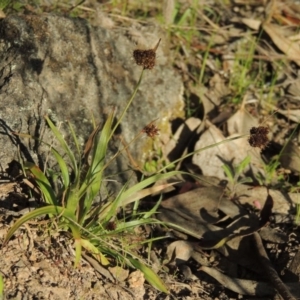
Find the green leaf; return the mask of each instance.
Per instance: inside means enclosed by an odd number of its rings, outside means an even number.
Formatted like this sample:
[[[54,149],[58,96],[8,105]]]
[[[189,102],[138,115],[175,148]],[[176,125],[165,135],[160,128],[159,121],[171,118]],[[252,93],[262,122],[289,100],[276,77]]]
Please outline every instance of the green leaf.
[[[64,208],[59,206],[50,205],[44,207],[38,208],[31,212],[23,216],[15,222],[13,226],[11,227],[6,236],[4,242],[5,243],[10,239],[17,229],[18,229],[25,223],[30,220],[46,214],[60,215],[69,219],[74,221],[67,225],[71,228],[74,238],[80,238],[80,232],[78,228],[78,226],[76,226],[76,219],[74,215],[72,212]]]
[[[222,165],[222,169],[223,169],[228,179],[231,183],[234,181],[234,174],[232,174],[232,170],[231,170],[230,166],[226,165]]]
[[[105,123],[98,140],[96,138],[96,143],[92,159],[91,164],[88,175],[88,180],[92,181],[91,191],[92,193],[91,197],[94,198],[99,191],[102,181],[102,176],[105,157],[106,157],[107,149],[111,134],[112,130],[112,125],[114,117],[114,113],[111,113]]]
[[[52,147],[51,151],[54,156],[60,167],[62,179],[63,181],[64,189],[65,191],[68,187],[70,183],[70,180],[68,167],[61,155],[53,148]]]
[[[10,2],[10,0],[0,0],[0,10],[4,10],[3,9],[7,7],[5,6],[8,6]]]
[[[246,178],[241,178],[238,183],[240,184],[251,183],[253,182],[253,179],[250,177],[244,177]]]
[[[126,106],[122,112],[121,115],[118,120],[114,126],[113,131],[112,129],[111,135],[109,139],[111,139],[111,138],[113,134],[116,130],[120,124],[122,120],[123,119],[125,114],[130,106],[139,88],[142,80],[145,69],[143,68],[138,82],[131,96],[126,105]]]
[[[107,258],[100,252],[98,248],[93,245],[90,241],[85,239],[81,239],[81,243],[82,247],[89,251],[101,264],[101,265],[106,266],[110,264]]]
[[[124,184],[118,195],[112,203],[108,206],[104,206],[102,210],[100,212],[98,220],[105,225],[111,218],[117,214],[117,210],[120,205],[121,198],[128,185],[128,183],[126,184]]]
[[[62,148],[68,156],[71,162],[73,171],[74,171],[75,177],[78,176],[78,171],[76,159],[73,153],[70,149],[61,133],[59,131],[49,118],[47,115],[45,118],[54,135],[59,142]]]
[[[162,193],[160,198],[155,205],[150,211],[144,213],[143,219],[147,219],[151,217],[152,215],[153,214],[157,212],[158,207],[159,207],[163,197],[162,198]]]
[[[3,299],[4,293],[4,283],[2,275],[0,273],[0,300]]]
[[[79,264],[80,263],[82,250],[81,239],[77,239],[76,237],[75,242],[75,258],[74,265],[76,268]]]
[[[57,205],[57,201],[55,193],[51,186],[51,185],[47,178],[44,174],[40,169],[39,167],[34,164],[30,162],[28,162],[24,164],[25,169],[29,170],[32,174],[40,189],[45,199],[46,203],[54,205]]]
[[[140,199],[138,192],[159,180],[168,179],[177,175],[188,174],[180,171],[172,171],[164,174],[157,174],[150,177],[136,184],[123,193],[122,193],[120,201],[120,205],[123,206],[138,200]],[[137,195],[137,197],[134,196]]]
[[[86,176],[82,185],[79,192],[79,200],[85,195],[84,204],[84,210],[80,214],[80,223],[83,221],[84,217],[88,212],[96,196],[99,192],[102,183],[103,167],[105,162],[105,158],[107,151],[108,143],[111,136],[112,126],[114,115],[112,112],[105,123],[100,135],[100,138],[96,139],[96,143],[93,154],[92,161]]]
[[[67,122],[69,126],[70,131],[74,142],[78,153],[79,158],[81,154],[81,152],[80,148],[77,137],[76,136],[75,132],[70,122],[68,120]]]
[[[251,160],[251,156],[247,155],[249,156],[247,156],[243,159],[236,168],[236,174],[238,175],[242,173],[244,169],[248,166]]]
[[[132,258],[129,259],[130,262],[135,268],[140,270],[144,275],[146,280],[155,288],[160,291],[165,293],[169,293],[166,286],[165,285],[158,275],[151,269],[149,268],[145,265],[141,263],[137,260]]]
[[[144,170],[149,173],[151,173],[156,172],[157,168],[157,166],[158,166],[156,161],[152,160],[150,161],[145,163],[144,166]]]
[[[75,240],[76,252],[76,258],[74,264],[75,268],[78,264],[80,259],[79,255],[81,254],[81,246],[80,242],[81,237],[79,227],[77,226],[76,219],[74,215],[71,211],[59,206],[50,205],[45,207],[39,208],[25,215],[16,221],[10,229],[5,237],[4,244],[7,243],[12,236],[22,225],[30,220],[43,215],[49,214],[56,215],[60,215],[64,217],[70,221],[67,225],[71,230]]]
[[[177,24],[178,26],[182,26],[186,24],[184,23],[188,23],[188,19],[191,18],[191,10],[189,7],[188,10],[187,8],[181,17]]]

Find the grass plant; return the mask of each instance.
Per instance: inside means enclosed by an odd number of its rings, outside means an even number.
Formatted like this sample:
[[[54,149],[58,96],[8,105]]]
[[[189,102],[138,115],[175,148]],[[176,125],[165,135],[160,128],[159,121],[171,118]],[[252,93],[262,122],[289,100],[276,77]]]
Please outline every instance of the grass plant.
[[[75,153],[69,146],[61,133],[47,115],[45,118],[62,152],[49,145],[51,152],[59,167],[59,173],[54,175],[60,180],[60,188],[56,191],[52,185],[53,179],[48,176],[36,164],[24,162],[24,167],[37,184],[45,204],[20,218],[11,228],[8,232],[4,242],[5,244],[23,224],[40,216],[47,215],[50,220],[54,220],[61,231],[70,232],[74,240],[75,252],[74,266],[79,265],[83,248],[93,255],[102,265],[109,265],[112,258],[129,266],[141,269],[149,283],[161,291],[167,292],[166,287],[160,279],[137,254],[128,237],[132,235],[135,227],[159,222],[151,216],[156,212],[157,205],[150,211],[128,217],[118,217],[121,208],[133,202],[137,204],[140,199],[152,193],[153,189],[147,188],[159,180],[170,178],[180,173],[175,171],[171,172],[157,173],[130,187],[126,183],[115,197],[108,197],[103,201],[96,200],[100,190],[105,184],[104,171],[112,160],[116,158],[126,147],[120,150],[108,162],[106,157],[109,142],[115,130],[122,120],[128,108],[132,102],[141,82],[144,68],[137,85],[118,121],[113,126],[114,112],[110,113],[102,128],[99,124],[91,134],[82,152],[72,126],[69,124],[70,131],[76,148]],[[159,191],[168,185],[161,185],[155,189]],[[140,244],[150,242],[146,240],[139,241]],[[123,242],[119,238],[122,234]],[[91,157],[89,162],[90,153]]]
[[[246,156],[239,164],[235,166],[231,166],[225,163],[222,167],[229,181],[230,186],[228,187],[231,192],[232,197],[235,193],[236,186],[239,184],[251,183],[253,181],[252,178],[248,177],[241,177],[241,176],[243,172],[249,165],[251,160],[251,156]]]

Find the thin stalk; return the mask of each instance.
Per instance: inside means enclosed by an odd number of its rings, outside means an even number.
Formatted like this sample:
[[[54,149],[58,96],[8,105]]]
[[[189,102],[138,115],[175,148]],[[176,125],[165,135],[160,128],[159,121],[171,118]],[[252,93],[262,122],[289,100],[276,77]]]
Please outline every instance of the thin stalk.
[[[160,169],[157,173],[161,173],[163,171],[167,169],[172,165],[185,159],[195,154],[213,147],[220,145],[224,143],[230,142],[234,140],[239,139],[244,137],[249,136],[249,134],[246,134],[242,135],[230,138],[213,144],[207,146],[192,152],[184,156],[179,158],[174,161],[173,161],[169,164]]]
[[[145,69],[143,69],[140,76],[139,80],[135,88],[133,93],[128,102],[126,106],[122,112],[121,115],[113,129],[110,136],[108,140],[111,140],[112,136],[119,125],[124,117],[124,116],[132,102],[138,90],[142,80],[143,74]]]

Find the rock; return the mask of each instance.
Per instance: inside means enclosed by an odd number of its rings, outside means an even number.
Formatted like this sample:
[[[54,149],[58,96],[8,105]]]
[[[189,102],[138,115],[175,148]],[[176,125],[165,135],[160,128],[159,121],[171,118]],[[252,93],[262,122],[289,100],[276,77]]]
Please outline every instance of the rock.
[[[13,135],[12,132],[26,133],[49,143],[54,140],[44,120],[45,113],[58,125],[62,122],[61,129],[68,142],[72,144],[72,139],[65,121],[70,119],[82,147],[92,131],[92,120],[94,116],[96,123],[104,121],[106,115],[116,106],[117,117],[121,114],[138,81],[142,68],[133,62],[132,53],[136,47],[136,43],[145,49],[153,48],[159,39],[162,38],[157,54],[156,66],[151,70],[146,70],[139,90],[121,125],[120,133],[128,144],[143,128],[147,124],[157,119],[156,125],[160,128],[162,134],[170,134],[169,119],[183,116],[182,82],[171,67],[171,59],[164,34],[157,25],[133,25],[127,28],[113,27],[109,24],[108,28],[90,25],[87,20],[47,14],[41,15],[11,15],[0,21],[0,131],[1,165],[4,169],[10,161],[18,158],[18,146],[24,161],[33,161],[42,165],[49,150],[45,144]],[[152,139],[141,137],[129,148],[133,158],[141,162],[151,149]],[[118,165],[127,165],[123,160]],[[110,149],[116,151],[116,146]]]

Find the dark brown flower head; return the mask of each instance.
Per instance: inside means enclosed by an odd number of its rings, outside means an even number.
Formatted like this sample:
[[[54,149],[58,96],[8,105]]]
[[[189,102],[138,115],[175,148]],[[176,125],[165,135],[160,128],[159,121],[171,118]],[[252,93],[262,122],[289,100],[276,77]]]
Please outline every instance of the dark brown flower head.
[[[134,58],[137,65],[141,65],[145,68],[143,69],[149,69],[151,70],[155,65],[156,55],[156,51],[159,45],[161,39],[160,38],[157,44],[154,48],[155,49],[142,50],[138,49],[134,50],[133,55]]]
[[[258,127],[252,127],[250,130],[250,136],[248,141],[251,147],[257,147],[261,149],[263,149],[268,145],[269,141],[268,135],[269,131],[269,129],[268,127],[260,126]]]
[[[115,230],[117,226],[116,222],[112,221],[110,222],[106,225],[106,229],[109,231],[111,231]]]
[[[151,123],[147,125],[143,128],[142,132],[146,133],[148,137],[154,138],[157,135],[159,135],[159,130],[156,126],[155,124]]]

